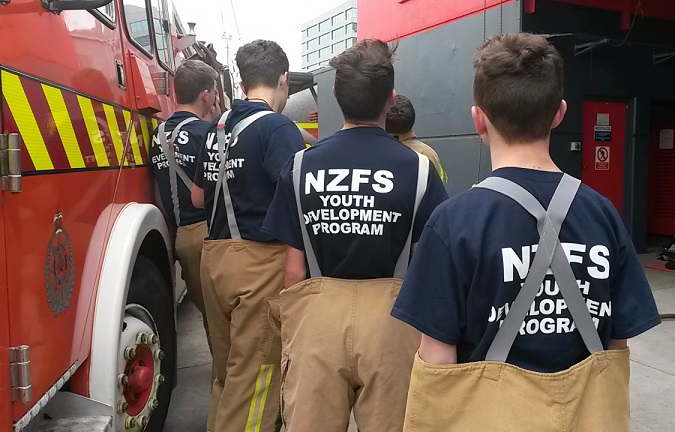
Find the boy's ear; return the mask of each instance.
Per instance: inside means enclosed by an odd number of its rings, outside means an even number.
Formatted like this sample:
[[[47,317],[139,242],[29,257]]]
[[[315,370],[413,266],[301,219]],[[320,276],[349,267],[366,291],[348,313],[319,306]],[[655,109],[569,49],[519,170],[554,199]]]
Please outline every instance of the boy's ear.
[[[472,118],[477,132],[482,138],[488,133],[487,127],[487,123],[485,113],[477,106],[472,106],[471,111]]]
[[[560,125],[561,121],[562,122],[567,111],[567,104],[564,98],[561,102],[560,106],[557,111],[552,124],[551,129],[553,129]]]
[[[242,81],[241,83],[240,81],[239,85],[243,94],[246,95],[247,93],[247,91]]]
[[[289,81],[289,72],[287,71],[279,77],[278,85],[283,88],[285,84],[290,84]]]

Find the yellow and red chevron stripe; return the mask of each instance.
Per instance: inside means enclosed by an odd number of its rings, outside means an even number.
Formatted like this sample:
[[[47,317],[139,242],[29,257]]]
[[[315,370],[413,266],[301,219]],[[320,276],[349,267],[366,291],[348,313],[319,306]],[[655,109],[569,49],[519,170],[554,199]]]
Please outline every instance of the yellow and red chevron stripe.
[[[131,166],[149,165],[148,154],[152,130],[157,126],[157,121],[153,118],[115,106],[9,71],[1,70],[0,75],[3,103],[3,132],[20,132],[22,139],[22,173]]]

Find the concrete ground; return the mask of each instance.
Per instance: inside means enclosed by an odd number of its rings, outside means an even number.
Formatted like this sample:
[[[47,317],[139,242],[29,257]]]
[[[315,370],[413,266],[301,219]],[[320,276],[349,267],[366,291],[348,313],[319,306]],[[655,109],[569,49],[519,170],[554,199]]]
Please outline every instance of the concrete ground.
[[[675,354],[675,321],[663,321],[663,323],[650,331],[633,339],[629,343],[631,350],[631,410],[632,420],[631,431],[636,432],[663,432],[675,430]],[[174,391],[168,418],[164,430],[166,432],[206,432],[206,420],[210,393],[209,392],[211,369],[210,363],[211,359],[199,313],[189,301],[184,301],[178,309],[178,385]],[[675,314],[675,273],[644,268],[661,313]],[[654,254],[640,256],[643,265],[659,264]],[[356,426],[352,424],[348,432],[357,432]]]

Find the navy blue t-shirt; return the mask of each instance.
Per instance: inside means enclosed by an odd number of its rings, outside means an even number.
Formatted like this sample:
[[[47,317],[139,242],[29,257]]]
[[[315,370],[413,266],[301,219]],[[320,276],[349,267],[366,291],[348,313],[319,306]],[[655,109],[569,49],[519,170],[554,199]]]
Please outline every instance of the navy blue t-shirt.
[[[392,314],[434,339],[457,346],[458,363],[483,360],[500,324],[525,280],[539,240],[535,218],[512,199],[492,190],[475,188],[449,200],[438,208],[426,225]],[[651,291],[631,241],[617,212],[609,201],[585,185],[581,185],[561,228],[560,239],[603,344],[606,349],[611,339],[629,339],[658,324],[660,320]],[[544,372],[561,371],[585,359],[589,355],[551,274],[548,274],[532,305],[510,352],[507,362],[529,370]],[[558,173],[515,168],[501,168],[492,174],[510,180],[525,188],[546,208],[562,176]]]
[[[226,176],[233,204],[237,226],[243,239],[269,243],[278,241],[272,237],[260,231],[266,214],[272,200],[281,169],[291,155],[305,147],[304,141],[298,127],[284,115],[272,113],[257,120],[245,129],[239,136],[236,144],[230,147],[227,163]],[[195,184],[204,189],[205,205],[208,221],[211,218],[215,188],[219,169],[219,153],[216,132],[218,118],[210,125],[206,140],[199,156]],[[229,134],[239,121],[259,111],[272,111],[266,103],[235,100],[224,131]],[[213,226],[209,226],[209,239],[214,240],[231,238],[221,189]]]
[[[176,162],[185,172],[190,179],[194,181],[197,158],[205,138],[209,123],[202,120],[195,120],[183,126],[174,143]],[[159,188],[163,208],[167,216],[173,221],[174,225],[178,226],[174,216],[174,210],[170,186],[169,165],[158,138],[156,128],[153,132],[153,137],[149,153],[152,170]],[[206,217],[204,210],[193,207],[190,191],[177,174],[178,196],[180,215],[180,227],[204,221]],[[172,132],[178,124],[189,118],[198,116],[190,112],[184,111],[178,111],[167,120],[165,130],[168,144]]]
[[[417,154],[381,129],[374,127],[359,127],[340,131],[316,144],[305,152],[302,166],[300,190],[305,224],[323,276],[347,279],[366,279],[392,277],[396,263],[402,251],[410,231],[416,193],[419,161]],[[304,250],[292,179],[293,158],[283,169],[276,193],[262,230],[299,250]],[[426,191],[415,219],[413,241],[417,241],[427,220],[433,211],[447,196],[444,186],[431,164]]]

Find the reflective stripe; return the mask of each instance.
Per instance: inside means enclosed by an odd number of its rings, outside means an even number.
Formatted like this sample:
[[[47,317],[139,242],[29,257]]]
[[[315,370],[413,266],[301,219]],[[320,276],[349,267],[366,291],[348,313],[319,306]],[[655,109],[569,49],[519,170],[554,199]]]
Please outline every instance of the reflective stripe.
[[[26,147],[30,157],[36,170],[50,170],[55,169],[52,161],[25,92],[18,75],[2,71],[2,91],[22,137],[22,141]]]
[[[269,364],[267,365],[263,364],[257,377],[255,391],[250,405],[248,418],[245,432],[260,432],[262,423],[265,405],[271,382],[275,364]]]
[[[132,123],[129,142],[132,149],[132,152],[134,156],[134,164],[142,164],[142,156],[140,152],[140,148],[138,140],[138,136],[136,130],[135,125]],[[125,123],[125,125],[129,126],[131,119],[131,113],[128,111],[123,111],[123,115]]]
[[[77,99],[79,104],[83,119],[92,147],[97,164],[100,167],[109,167],[110,164],[96,117],[91,100],[83,96],[77,95]]]
[[[116,159],[121,167],[123,165],[128,165],[128,162],[124,156],[124,148],[122,140],[122,135],[117,120],[115,110],[111,105],[103,104],[104,111],[110,134],[115,149]]]
[[[146,149],[146,154],[150,155],[151,139],[150,135],[149,133],[147,119],[145,116],[139,115],[139,121],[141,128],[141,130]]]
[[[71,118],[65,103],[63,95],[60,89],[42,84],[43,91],[51,112],[53,120],[58,132],[69,163],[71,168],[84,168],[85,164],[79,144],[74,131]]]

